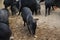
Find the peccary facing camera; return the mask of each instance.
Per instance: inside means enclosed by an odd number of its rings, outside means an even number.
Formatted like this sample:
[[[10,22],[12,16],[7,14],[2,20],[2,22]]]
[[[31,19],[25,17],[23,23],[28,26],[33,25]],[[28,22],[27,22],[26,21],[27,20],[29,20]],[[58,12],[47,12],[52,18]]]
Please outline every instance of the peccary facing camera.
[[[19,11],[19,1],[17,1],[13,3],[10,8],[13,16],[14,15]]]
[[[27,7],[23,7],[22,9],[22,13],[21,13],[24,23],[24,27],[26,22],[28,29],[30,33],[30,34],[35,35],[35,33],[37,25],[37,19],[33,19],[32,13],[30,9]]]

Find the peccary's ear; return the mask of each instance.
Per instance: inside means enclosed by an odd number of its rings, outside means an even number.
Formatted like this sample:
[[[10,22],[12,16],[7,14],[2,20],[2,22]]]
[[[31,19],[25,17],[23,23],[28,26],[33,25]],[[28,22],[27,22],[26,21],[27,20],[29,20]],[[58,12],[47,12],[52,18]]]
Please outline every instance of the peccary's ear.
[[[37,18],[36,18],[35,17],[34,21],[36,24],[39,19]]]
[[[37,26],[37,21],[40,19],[36,18],[35,17],[34,22],[35,26]]]
[[[33,20],[37,21],[40,19],[37,18]]]

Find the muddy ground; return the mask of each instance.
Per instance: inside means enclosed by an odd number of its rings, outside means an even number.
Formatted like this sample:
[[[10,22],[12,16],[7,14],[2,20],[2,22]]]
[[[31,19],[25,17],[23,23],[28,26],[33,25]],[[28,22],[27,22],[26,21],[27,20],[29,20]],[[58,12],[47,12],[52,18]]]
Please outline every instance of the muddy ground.
[[[35,38],[31,36],[30,35],[26,26],[24,28],[23,23],[23,21],[21,17],[22,16],[16,16],[18,15],[12,16],[9,17],[9,22],[12,33],[12,37],[14,37],[13,40],[60,40],[60,9],[58,8],[54,11],[51,10],[51,15],[45,17],[45,7],[43,2],[43,6],[41,3],[41,15],[35,15],[37,16],[33,15],[34,18],[38,18],[39,20],[38,19],[37,23],[36,36],[38,37]],[[3,7],[3,3],[2,5],[3,1],[0,0],[0,9],[4,8]]]

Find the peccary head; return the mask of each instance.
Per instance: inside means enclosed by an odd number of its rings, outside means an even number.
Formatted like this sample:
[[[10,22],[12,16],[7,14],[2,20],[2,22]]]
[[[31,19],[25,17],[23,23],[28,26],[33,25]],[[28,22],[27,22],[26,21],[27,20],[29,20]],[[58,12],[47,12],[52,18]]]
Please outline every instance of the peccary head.
[[[11,9],[12,14],[16,14],[19,10],[19,6],[18,1],[12,4],[10,9]]]
[[[31,34],[34,35],[35,35],[35,33],[37,25],[37,20],[39,19],[34,19],[34,20],[30,22],[29,29]]]

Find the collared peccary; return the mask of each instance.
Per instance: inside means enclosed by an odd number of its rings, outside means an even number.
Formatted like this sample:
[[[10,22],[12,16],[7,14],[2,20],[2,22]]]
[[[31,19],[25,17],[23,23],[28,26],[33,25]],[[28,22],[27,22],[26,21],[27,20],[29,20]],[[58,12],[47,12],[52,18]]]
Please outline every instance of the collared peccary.
[[[3,5],[4,3],[5,8],[9,7],[10,6],[15,2],[17,1],[15,0],[4,0]]]
[[[60,0],[56,0],[54,1],[55,5],[56,6],[60,8]]]
[[[0,22],[0,40],[9,40],[12,33],[8,25],[4,23]]]
[[[19,0],[17,1],[11,5],[11,7],[12,15],[17,14],[15,13],[19,12],[18,16],[20,14],[21,10],[21,0]]]
[[[23,7],[21,13],[22,11],[21,16],[22,14],[22,18],[24,22],[24,27],[26,22],[28,29],[30,33],[30,34],[35,35],[35,33],[37,25],[37,19],[34,19],[32,15],[32,13],[30,9],[31,8],[25,7]]]
[[[15,15],[19,10],[19,1],[17,1],[12,4],[10,10],[11,8],[12,15]]]
[[[38,8],[39,8],[37,4],[38,4],[36,0],[21,0],[20,3],[22,3],[18,5],[21,5],[21,9],[24,7],[28,7],[32,10],[31,11],[36,13],[37,15],[37,12]]]
[[[5,8],[9,7],[11,4],[12,3],[11,0],[4,0],[3,5],[4,3]]]
[[[37,0],[35,1],[37,1],[36,6],[37,7],[33,9],[35,9],[34,12],[35,10],[35,14],[41,14],[40,9],[41,9],[40,4],[41,3]]]
[[[2,8],[4,9],[0,9],[0,22],[2,22],[8,25],[9,25],[9,19],[8,21],[9,16],[9,12],[8,9]]]
[[[54,0],[45,0],[45,10],[46,8],[45,12],[45,16],[48,15],[50,15],[50,12],[51,8],[53,5]]]

